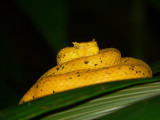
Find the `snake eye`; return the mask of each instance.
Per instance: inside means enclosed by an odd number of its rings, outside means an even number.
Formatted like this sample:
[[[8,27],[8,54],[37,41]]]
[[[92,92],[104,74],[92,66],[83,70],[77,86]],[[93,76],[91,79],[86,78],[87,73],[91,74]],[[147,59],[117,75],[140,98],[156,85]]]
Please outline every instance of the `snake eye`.
[[[74,43],[74,48],[77,49],[79,49],[79,47],[77,43],[75,45]]]
[[[75,44],[74,48],[75,46],[75,49],[79,49],[79,48],[78,44]]]

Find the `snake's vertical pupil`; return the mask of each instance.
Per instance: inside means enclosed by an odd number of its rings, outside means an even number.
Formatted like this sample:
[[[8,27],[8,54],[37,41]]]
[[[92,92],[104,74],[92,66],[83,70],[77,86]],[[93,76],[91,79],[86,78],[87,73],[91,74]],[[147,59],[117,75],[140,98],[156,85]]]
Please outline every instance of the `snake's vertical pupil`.
[[[77,43],[74,47],[76,48],[74,49],[79,49],[79,47]]]

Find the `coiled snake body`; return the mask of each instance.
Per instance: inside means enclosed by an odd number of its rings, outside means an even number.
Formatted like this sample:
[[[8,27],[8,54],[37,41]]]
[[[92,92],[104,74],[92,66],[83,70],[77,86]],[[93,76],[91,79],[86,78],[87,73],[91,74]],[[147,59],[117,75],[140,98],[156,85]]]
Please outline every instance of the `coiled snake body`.
[[[72,89],[95,84],[114,81],[131,79],[152,77],[152,72],[150,68],[146,63],[141,60],[129,57],[127,57],[121,58],[121,54],[118,50],[114,48],[110,48],[99,50],[98,45],[97,47],[97,42],[93,40],[94,41],[78,43],[73,41],[74,47],[67,47],[63,49],[58,53],[57,58],[57,66],[53,67],[40,77],[38,81],[34,84],[22,98],[20,101],[20,104],[29,101],[48,95],[60,92],[66,91]]]

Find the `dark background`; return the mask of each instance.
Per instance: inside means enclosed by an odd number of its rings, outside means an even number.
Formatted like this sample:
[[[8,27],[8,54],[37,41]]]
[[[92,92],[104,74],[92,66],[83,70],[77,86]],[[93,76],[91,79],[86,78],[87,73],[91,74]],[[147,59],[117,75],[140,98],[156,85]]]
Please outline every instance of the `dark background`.
[[[50,68],[56,65],[56,54],[62,47],[71,46],[73,41],[81,42],[84,41],[89,41],[95,38],[98,43],[100,48],[115,47],[121,51],[122,56],[130,56],[141,59],[150,64],[160,60],[159,52],[160,52],[159,42],[160,36],[159,30],[160,26],[160,4],[159,0],[113,0],[111,1],[103,0],[35,0],[6,0],[5,2],[1,2],[1,19],[0,24],[1,28],[0,37],[1,42],[0,53],[1,57],[0,62],[1,69],[0,70],[0,109],[13,105],[18,103],[23,94],[33,85],[40,76]]]

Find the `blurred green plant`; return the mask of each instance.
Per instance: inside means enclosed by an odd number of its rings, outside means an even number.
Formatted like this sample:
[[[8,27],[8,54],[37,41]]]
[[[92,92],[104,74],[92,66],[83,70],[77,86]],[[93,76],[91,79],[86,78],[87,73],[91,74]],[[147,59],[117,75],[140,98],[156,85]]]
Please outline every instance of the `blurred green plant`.
[[[25,12],[28,16],[33,22],[36,27],[37,28],[39,29],[46,39],[46,41],[52,52],[56,53],[68,43],[67,39],[67,25],[68,21],[67,16],[68,15],[66,1],[64,0],[44,0],[46,1],[40,0],[20,0],[16,0],[18,4]]]
[[[4,107],[12,105],[16,103],[19,99],[17,96],[19,96],[19,95],[16,90],[15,90],[13,86],[17,84],[19,82],[17,81],[23,74],[23,69],[18,65],[20,64],[16,62],[15,57],[13,53],[11,48],[12,48],[8,42],[9,41],[2,40],[4,39],[2,34],[5,34],[5,29],[0,35],[1,43],[2,45],[0,49],[1,61],[2,65],[1,63],[0,76],[0,85],[1,83],[0,92],[1,97],[0,100],[0,109]],[[10,78],[8,77],[12,77],[12,83],[8,83],[10,82],[5,79]]]
[[[160,1],[158,0],[146,0],[153,5],[154,5],[157,10],[160,10]]]

